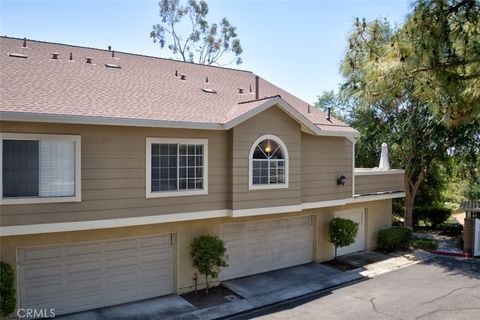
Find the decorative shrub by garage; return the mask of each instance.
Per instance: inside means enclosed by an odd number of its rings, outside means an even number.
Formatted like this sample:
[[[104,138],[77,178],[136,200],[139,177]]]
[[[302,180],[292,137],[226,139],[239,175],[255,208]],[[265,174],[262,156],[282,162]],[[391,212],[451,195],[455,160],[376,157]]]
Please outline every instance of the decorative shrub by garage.
[[[10,264],[1,261],[0,264],[0,317],[3,319],[15,311],[16,306],[16,302],[14,282],[14,273],[13,269]]]
[[[358,223],[355,222],[349,219],[342,218],[336,217],[331,220],[329,224],[330,241],[335,247],[335,259],[337,256],[337,249],[340,247],[344,247],[349,245],[355,242],[355,239],[358,232]]]

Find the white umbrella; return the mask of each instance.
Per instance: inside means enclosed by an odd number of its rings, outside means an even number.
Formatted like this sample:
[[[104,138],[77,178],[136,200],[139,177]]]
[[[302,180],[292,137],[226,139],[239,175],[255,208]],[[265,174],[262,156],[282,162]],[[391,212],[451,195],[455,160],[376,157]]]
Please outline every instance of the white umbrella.
[[[384,143],[386,142],[382,143],[381,154],[378,170],[389,170],[390,168],[388,152],[388,147],[386,143]]]

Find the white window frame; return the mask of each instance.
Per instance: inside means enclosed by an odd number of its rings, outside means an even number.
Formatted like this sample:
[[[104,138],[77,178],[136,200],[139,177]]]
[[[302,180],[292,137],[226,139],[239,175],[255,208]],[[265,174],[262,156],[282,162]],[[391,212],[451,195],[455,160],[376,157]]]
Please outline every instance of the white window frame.
[[[146,140],[146,198],[174,197],[181,196],[208,195],[208,139],[194,139],[172,138],[161,138],[147,137]],[[156,191],[152,192],[151,187],[151,152],[152,144],[203,144],[203,189],[199,190],[190,190],[184,191],[180,190],[174,191]],[[179,167],[177,164],[177,171]]]
[[[57,203],[66,202],[81,202],[81,135],[67,135],[45,134],[34,134],[12,133],[0,133],[0,189],[1,203],[2,205],[23,204]],[[3,140],[35,140],[39,141],[52,140],[60,140],[74,142],[75,146],[75,191],[75,196],[55,197],[33,197],[3,198]]]
[[[266,134],[261,136],[255,140],[250,149],[249,156],[249,190],[255,190],[278,189],[285,189],[289,187],[289,157],[287,148],[283,141],[278,137],[274,135],[270,134]],[[282,149],[284,155],[285,165],[285,182],[281,184],[253,184],[253,156],[255,149],[261,141],[265,140],[268,139],[275,141]]]

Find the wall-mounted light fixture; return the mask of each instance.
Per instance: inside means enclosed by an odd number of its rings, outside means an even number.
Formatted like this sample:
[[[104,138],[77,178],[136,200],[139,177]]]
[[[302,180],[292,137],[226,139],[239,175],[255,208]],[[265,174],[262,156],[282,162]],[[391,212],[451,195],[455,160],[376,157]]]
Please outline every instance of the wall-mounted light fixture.
[[[342,174],[338,179],[337,177],[337,185],[341,185],[344,186],[346,182],[347,178]]]

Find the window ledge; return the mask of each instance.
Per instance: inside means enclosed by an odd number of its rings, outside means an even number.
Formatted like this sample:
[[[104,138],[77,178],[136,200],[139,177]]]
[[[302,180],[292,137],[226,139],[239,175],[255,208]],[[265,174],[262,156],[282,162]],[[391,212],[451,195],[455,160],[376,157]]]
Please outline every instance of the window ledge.
[[[146,198],[155,198],[170,197],[187,196],[204,195],[208,195],[208,190],[204,189],[205,190],[191,191],[179,191],[151,192],[146,194]]]
[[[31,204],[54,203],[77,202],[81,202],[81,197],[79,194],[78,196],[64,197],[46,197],[30,198],[24,197],[26,198],[3,198],[0,200],[0,204],[3,205],[10,205]]]
[[[288,184],[272,184],[268,185],[251,185],[249,186],[249,190],[260,190],[279,189],[288,189]]]

